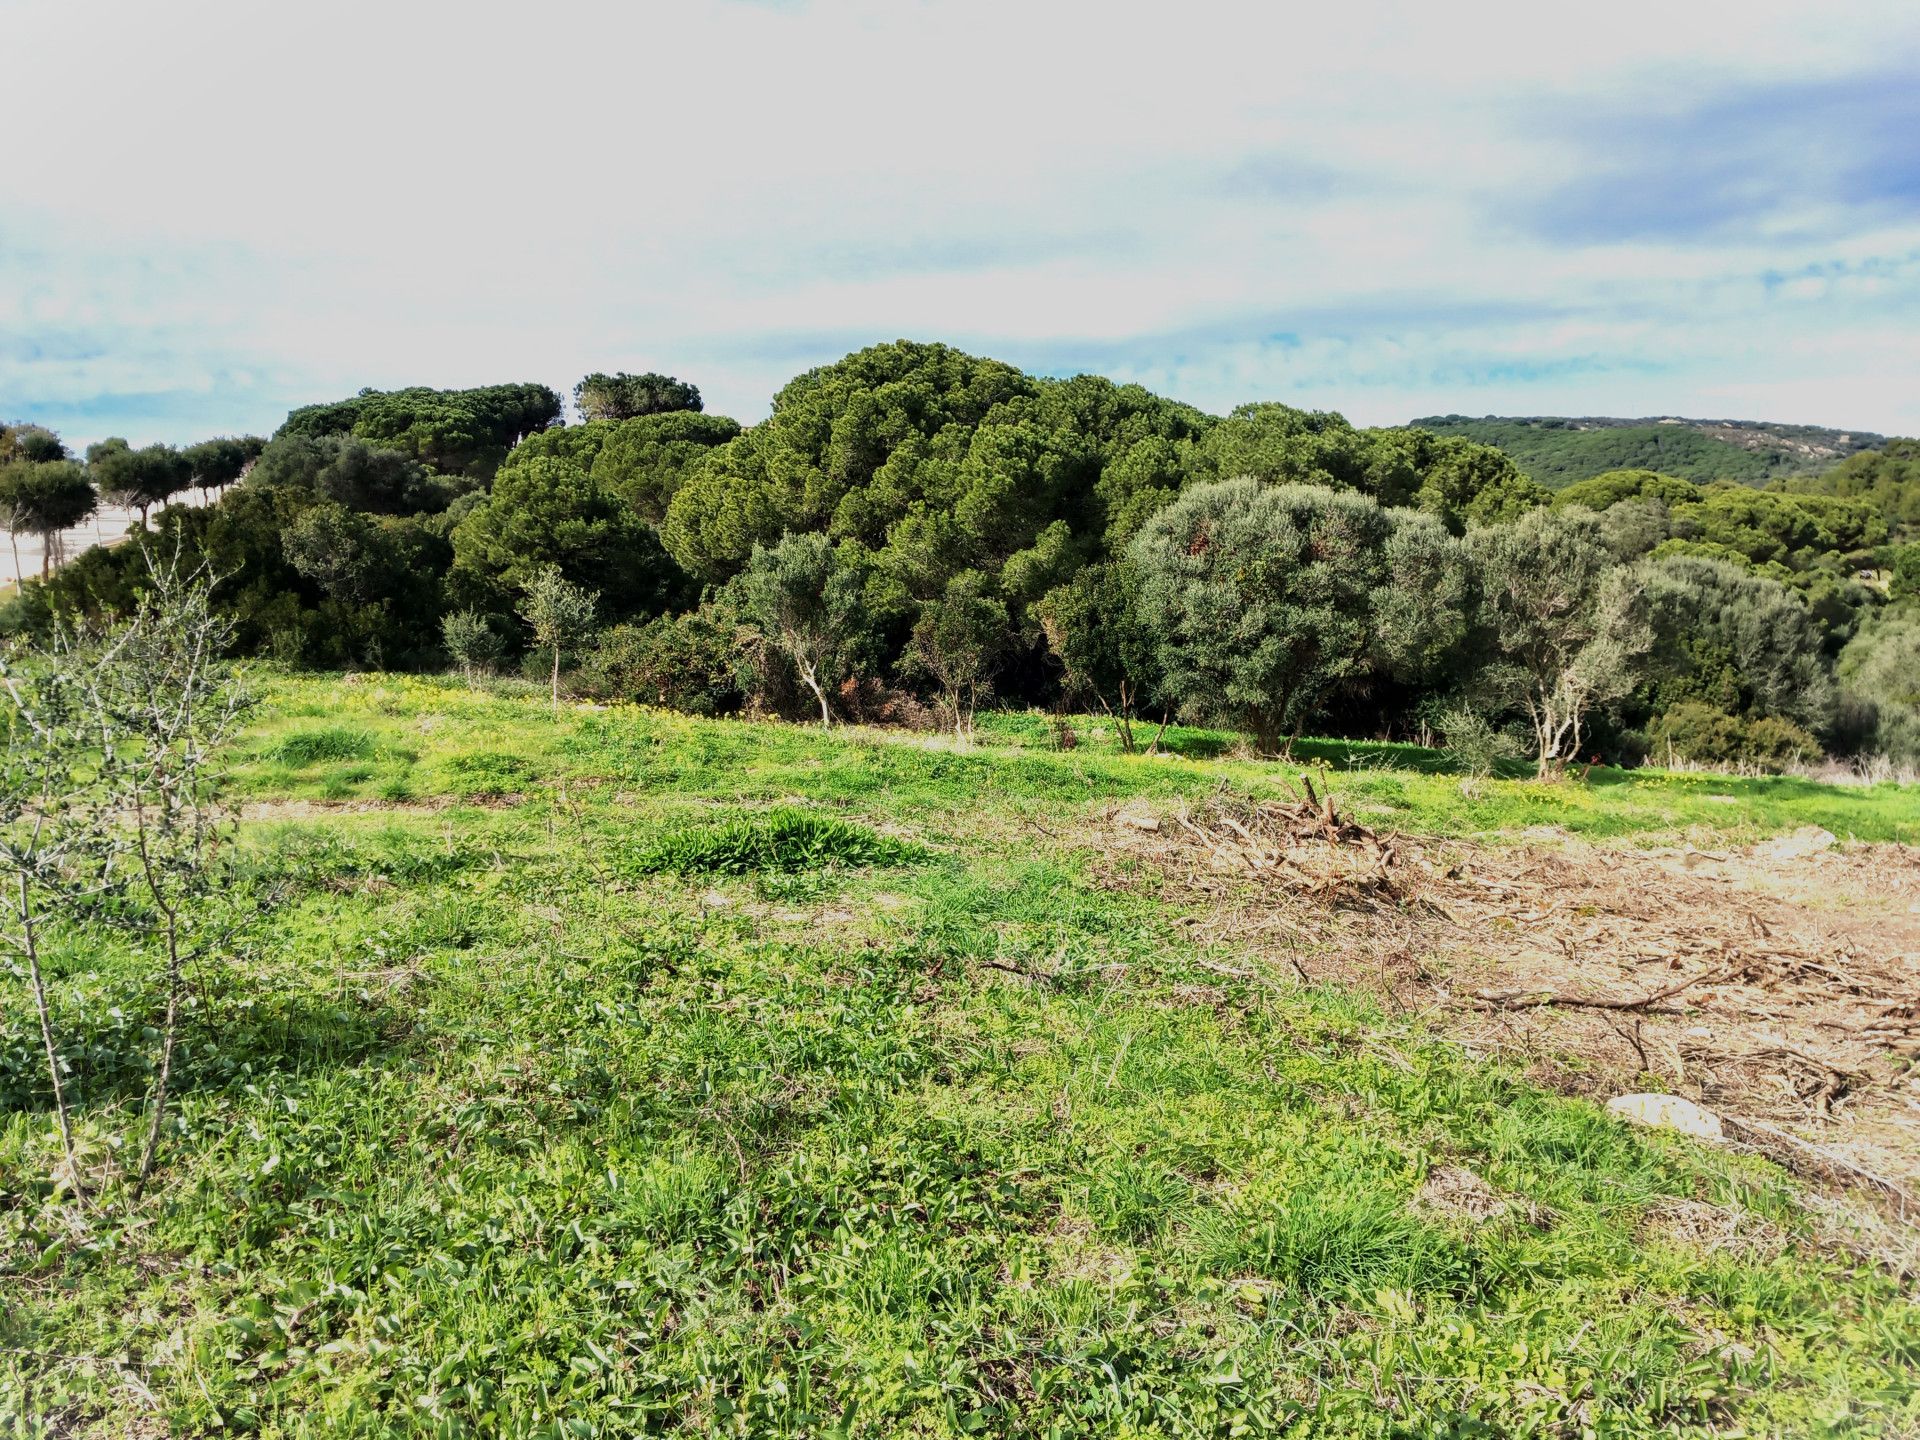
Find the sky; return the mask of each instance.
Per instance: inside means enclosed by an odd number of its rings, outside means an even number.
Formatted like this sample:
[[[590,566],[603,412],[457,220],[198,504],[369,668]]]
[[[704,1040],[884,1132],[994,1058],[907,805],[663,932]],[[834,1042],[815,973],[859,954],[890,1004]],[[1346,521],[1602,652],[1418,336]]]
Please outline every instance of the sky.
[[[1214,410],[1273,398],[1387,425],[1434,413],[1665,415],[1781,420],[1897,434],[1920,431],[1920,4],[1614,0],[1606,6],[1477,3],[888,0],[854,3],[413,0],[0,0],[8,76],[0,88],[0,418],[51,424],[70,440],[192,441],[216,433],[271,432],[290,407],[377,387],[539,380],[565,392],[587,370],[667,371],[700,385],[710,409],[754,421],[792,375],[883,339],[942,340],[1046,374],[1105,373]]]

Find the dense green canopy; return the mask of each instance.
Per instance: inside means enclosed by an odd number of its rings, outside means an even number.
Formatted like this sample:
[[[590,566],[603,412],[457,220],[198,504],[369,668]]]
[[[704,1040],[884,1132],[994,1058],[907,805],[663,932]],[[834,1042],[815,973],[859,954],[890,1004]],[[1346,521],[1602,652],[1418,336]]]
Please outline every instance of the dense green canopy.
[[[271,442],[218,438],[178,451],[111,440],[89,448],[83,479],[146,509],[190,484],[223,494],[206,509],[163,509],[158,535],[211,561],[241,646],[308,663],[435,665],[454,643],[471,675],[528,636],[515,618],[535,583],[592,593],[604,636],[563,645],[590,692],[719,710],[743,704],[793,716],[916,718],[932,704],[961,732],[981,698],[1102,709],[1129,738],[1135,716],[1180,713],[1242,724],[1271,744],[1310,727],[1383,735],[1524,733],[1547,769],[1587,748],[1788,763],[1816,747],[1897,746],[1920,733],[1920,711],[1883,682],[1920,592],[1920,547],[1903,541],[1916,442],[1892,441],[1820,477],[1761,488],[1647,468],[1611,468],[1550,494],[1472,426],[1361,428],[1336,412],[1254,402],[1220,416],[1099,376],[1043,377],[944,345],[901,340],[866,348],[793,378],[758,425],[703,413],[697,387],[666,375],[589,374],[576,389],[584,423],[562,426],[559,395],[541,384],[377,391],[293,411]],[[138,550],[89,553],[0,612],[6,628],[45,626],[57,607],[92,614],[122,608],[143,582]],[[1825,432],[1719,424],[1717,445],[1825,446]],[[17,424],[0,430],[0,452],[21,463],[65,453],[57,435]]]
[[[390,392],[367,389],[347,400],[295,409],[274,437],[348,435],[411,456],[440,474],[484,476],[494,468],[517,441],[560,421],[562,398],[549,387],[537,384],[503,384],[464,390],[437,390],[419,386]]]

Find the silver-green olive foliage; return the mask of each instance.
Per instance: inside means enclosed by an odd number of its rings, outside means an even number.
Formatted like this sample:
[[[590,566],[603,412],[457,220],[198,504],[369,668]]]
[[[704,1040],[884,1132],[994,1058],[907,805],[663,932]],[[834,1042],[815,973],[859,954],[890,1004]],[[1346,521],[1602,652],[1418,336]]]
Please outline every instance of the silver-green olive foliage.
[[[1511,525],[1482,527],[1469,533],[1468,544],[1480,592],[1480,621],[1492,651],[1479,677],[1482,691],[1525,713],[1532,727],[1539,773],[1545,778],[1579,757],[1592,712],[1631,693],[1647,672],[1653,637],[1644,585],[1636,571],[1617,563],[1605,543],[1599,518],[1584,509],[1533,510]]]
[[[1429,668],[1464,632],[1467,589],[1460,548],[1433,518],[1385,509],[1363,494],[1305,485],[1269,485],[1243,478],[1196,486],[1147,523],[1129,547],[1142,621],[1153,638],[1164,691],[1187,717],[1242,724],[1270,747],[1303,731],[1336,689],[1376,673]]]

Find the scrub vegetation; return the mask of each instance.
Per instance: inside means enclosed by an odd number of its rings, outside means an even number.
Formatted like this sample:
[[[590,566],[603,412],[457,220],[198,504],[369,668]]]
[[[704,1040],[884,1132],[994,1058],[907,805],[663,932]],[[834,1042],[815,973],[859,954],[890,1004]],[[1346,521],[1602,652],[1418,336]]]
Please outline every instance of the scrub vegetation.
[[[1238,945],[1195,938],[1210,910],[1102,840],[1114,810],[1278,793],[1284,773],[1225,733],[1170,726],[1156,754],[1126,753],[1110,719],[1080,716],[1071,750],[1046,714],[981,713],[972,743],[893,730],[704,719],[624,705],[553,709],[545,683],[259,674],[250,726],[228,746],[232,902],[253,918],[191,968],[164,1135],[146,1188],[133,1183],[166,991],[138,934],[56,925],[42,951],[79,1165],[65,1172],[39,1037],[21,976],[0,1008],[0,1422],[23,1435],[1575,1435],[1896,1434],[1920,1424],[1920,1312],[1896,1270],[1838,1242],[1797,1181],[1764,1160],[1632,1128],[1354,988],[1303,984]],[[1301,740],[1295,759],[1324,762],[1342,803],[1416,837],[1560,832],[1726,848],[1811,822],[1862,840],[1920,840],[1911,790],[1599,768],[1555,786],[1497,774],[1463,785],[1442,756],[1410,746]]]
[[[1099,376],[1042,377],[943,345],[904,341],[872,346],[793,378],[755,426],[705,413],[698,387],[668,375],[589,374],[574,387],[574,424],[559,392],[538,384],[376,391],[294,410],[271,439],[217,439],[182,450],[103,440],[81,462],[41,426],[0,427],[0,519],[14,535],[47,535],[100,495],[138,508],[137,544],[95,550],[23,586],[0,610],[0,632],[46,639],[66,615],[104,623],[134,606],[155,552],[210,567],[236,652],[321,668],[543,674],[556,706],[563,691],[689,710],[946,727],[962,740],[995,704],[1108,713],[1126,736],[1176,722],[1243,729],[1276,753],[1305,733],[1526,749],[1543,778],[1595,759],[1779,771],[1831,761],[1872,775],[1920,768],[1920,699],[1903,677],[1920,584],[1910,442],[1759,423],[1433,420],[1402,428],[1357,428],[1339,414],[1254,402],[1220,416]],[[215,504],[167,505],[196,485]]]

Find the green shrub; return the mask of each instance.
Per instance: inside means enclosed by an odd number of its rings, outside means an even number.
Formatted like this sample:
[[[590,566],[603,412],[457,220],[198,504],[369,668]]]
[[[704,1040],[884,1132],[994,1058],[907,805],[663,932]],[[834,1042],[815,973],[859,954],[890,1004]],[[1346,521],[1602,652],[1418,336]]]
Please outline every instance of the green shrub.
[[[458,754],[448,757],[442,764],[455,780],[454,789],[472,796],[499,796],[515,793],[538,776],[538,769],[527,758],[503,752],[484,751]]]
[[[638,868],[642,873],[711,874],[741,875],[758,872],[798,873],[830,867],[893,866],[914,863],[926,856],[921,847],[879,835],[854,823],[795,807],[780,807],[761,815],[736,817],[713,824],[670,832],[639,856]]]
[[[375,742],[368,732],[354,727],[334,726],[293,732],[283,737],[267,751],[268,758],[291,767],[300,768],[326,762],[370,759],[374,756]]]
[[[1681,702],[1656,719],[1648,729],[1649,757],[1656,765],[1670,757],[1705,765],[1745,765],[1776,773],[1793,764],[1817,760],[1823,751],[1812,733],[1788,721],[1772,717],[1745,718],[1728,714],[1700,702]]]
[[[1473,778],[1483,778],[1492,774],[1501,761],[1519,757],[1525,750],[1512,735],[1496,727],[1479,711],[1463,706],[1442,712],[1436,720],[1443,739],[1443,754],[1460,773]]]
[[[736,668],[737,645],[731,628],[704,609],[676,617],[662,617],[642,625],[619,625],[604,632],[575,680],[580,692],[593,698],[627,700],[707,716],[731,713],[741,707],[742,695]]]

